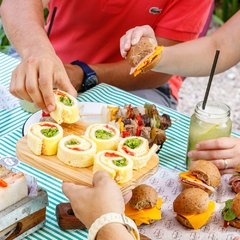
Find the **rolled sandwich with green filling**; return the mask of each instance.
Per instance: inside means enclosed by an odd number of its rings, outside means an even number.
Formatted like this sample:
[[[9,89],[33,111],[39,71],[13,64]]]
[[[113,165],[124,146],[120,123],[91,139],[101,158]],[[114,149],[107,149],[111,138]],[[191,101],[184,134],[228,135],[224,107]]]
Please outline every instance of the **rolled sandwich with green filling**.
[[[236,228],[240,229],[240,193],[238,193],[234,199],[230,199],[225,202],[225,206],[223,210],[222,209],[222,213],[225,223],[225,227],[227,227],[229,225]]]
[[[63,162],[68,165],[75,167],[88,167],[93,165],[94,160],[94,156],[96,153],[96,146],[95,142],[88,138],[84,136],[68,135],[70,136],[65,137],[60,141],[58,149],[57,157]]]
[[[45,155],[49,156],[57,154],[58,144],[61,139],[62,139],[63,135],[63,130],[61,126],[55,123],[49,122],[42,122],[34,124],[29,128],[27,135],[27,144],[31,151],[36,155]]]
[[[91,139],[96,143],[97,147],[97,152],[105,150],[116,150],[119,142],[120,137],[120,133],[118,129],[115,127],[110,125],[104,124],[95,124],[91,125],[86,129],[85,136],[90,138]]]
[[[112,178],[118,183],[121,184],[127,182],[132,179],[133,171],[133,163],[131,159],[128,156],[117,151],[106,150],[100,152],[95,155],[93,170],[94,173],[100,170],[103,170],[109,173]]]
[[[154,145],[149,149],[149,145],[148,140],[142,137],[138,137],[134,136],[132,137],[128,137],[121,140],[118,146],[118,151],[122,153],[127,154],[133,161],[133,168],[135,169],[139,169],[145,167],[151,158],[156,152],[159,148],[156,144],[152,144]]]
[[[55,109],[54,111],[50,113],[50,115],[58,124],[65,123],[70,123],[68,124],[74,123],[78,121],[80,117],[80,113],[77,100],[74,97],[67,93],[63,91],[59,90],[54,90],[55,104]]]

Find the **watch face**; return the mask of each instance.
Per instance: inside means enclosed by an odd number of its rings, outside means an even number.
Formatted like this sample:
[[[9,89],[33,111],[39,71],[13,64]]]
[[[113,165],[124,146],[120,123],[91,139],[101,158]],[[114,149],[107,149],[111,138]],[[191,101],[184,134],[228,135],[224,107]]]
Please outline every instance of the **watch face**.
[[[98,80],[97,79],[96,75],[92,75],[90,76],[85,80],[84,84],[83,88],[84,86],[84,90],[87,90],[97,85]]]

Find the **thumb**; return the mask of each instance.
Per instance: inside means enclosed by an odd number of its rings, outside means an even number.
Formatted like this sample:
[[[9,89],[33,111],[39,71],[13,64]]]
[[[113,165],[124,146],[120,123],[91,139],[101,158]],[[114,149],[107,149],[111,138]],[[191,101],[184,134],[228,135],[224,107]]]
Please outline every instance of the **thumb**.
[[[83,190],[89,187],[77,185],[73,183],[65,182],[63,182],[62,186],[62,190],[66,197],[71,201],[71,200],[74,196],[75,195],[77,190]]]
[[[103,187],[108,183],[110,182],[114,182],[115,184],[115,182],[110,176],[107,172],[103,171],[99,171],[95,173],[93,177],[93,186],[96,187],[100,186]]]

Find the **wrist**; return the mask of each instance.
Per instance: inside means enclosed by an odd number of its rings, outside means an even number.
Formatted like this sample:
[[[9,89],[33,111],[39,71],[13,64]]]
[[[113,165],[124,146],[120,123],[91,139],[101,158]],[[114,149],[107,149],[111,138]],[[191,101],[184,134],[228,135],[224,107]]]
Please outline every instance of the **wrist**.
[[[113,240],[111,239],[119,240],[117,239],[126,240],[133,239],[132,235],[131,235],[123,224],[119,223],[110,223],[102,227],[99,231],[97,235],[96,240]],[[118,239],[117,237],[118,234]]]

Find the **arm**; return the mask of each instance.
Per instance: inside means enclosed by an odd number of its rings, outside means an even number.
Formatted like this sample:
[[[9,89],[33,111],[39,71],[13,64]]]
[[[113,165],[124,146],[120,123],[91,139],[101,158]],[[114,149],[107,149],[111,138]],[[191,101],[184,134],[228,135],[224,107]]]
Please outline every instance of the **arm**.
[[[72,183],[63,183],[63,191],[65,195],[69,198],[70,202],[75,214],[85,226],[89,229],[95,220],[104,214],[112,212],[117,213],[124,214],[124,201],[120,190],[117,184],[110,177],[106,172],[101,171],[95,174],[93,180],[93,187],[88,187],[76,185]],[[133,240],[133,238],[124,226],[120,224],[116,223],[112,223],[104,226],[99,232],[97,236],[97,240]]]
[[[13,73],[10,88],[10,92],[17,97],[33,102],[39,107],[46,110],[51,111],[55,109],[54,96],[52,90],[54,86],[66,91],[75,96],[76,92],[69,80],[63,65],[59,58],[57,56],[48,38],[44,28],[43,8],[43,4],[41,0],[29,1],[31,0],[4,0],[1,6],[1,12],[4,28],[13,45],[22,57],[22,61]],[[45,4],[48,1],[44,1]]]
[[[171,75],[166,74],[158,72],[150,72],[134,77],[129,74],[131,68],[127,60],[124,60],[119,62],[102,64],[89,65],[97,74],[100,83],[106,83],[120,88],[126,90],[133,90],[159,87],[168,81]],[[73,86],[78,90],[83,77],[83,73],[81,69],[77,66],[72,66],[68,64],[65,67],[67,71],[68,75],[72,82]],[[161,45],[169,46],[180,43],[179,42],[163,38],[157,38],[158,44]]]
[[[240,60],[240,50],[239,46],[240,30],[239,26],[240,16],[240,11],[238,11],[231,19],[214,33],[211,36],[202,38],[170,47],[166,47],[163,51],[160,62],[158,64],[153,70],[154,71],[164,72],[170,74],[175,74],[183,76],[203,76],[209,74],[215,53],[218,48],[220,53],[216,71],[218,73],[222,72],[234,65]],[[147,25],[142,27],[133,29],[121,38],[121,45],[120,45],[122,56],[125,56],[131,45],[136,44],[143,35],[154,38],[153,32],[151,30]]]

